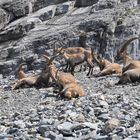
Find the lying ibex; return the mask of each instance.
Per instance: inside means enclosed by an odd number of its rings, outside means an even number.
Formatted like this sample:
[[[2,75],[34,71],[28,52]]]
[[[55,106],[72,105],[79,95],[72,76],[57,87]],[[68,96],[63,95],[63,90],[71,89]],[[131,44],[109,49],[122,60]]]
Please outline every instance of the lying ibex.
[[[27,76],[22,68],[23,65],[26,65],[26,63],[22,63],[21,65],[20,63],[19,69],[18,67],[17,73],[19,80],[17,80],[12,89],[14,90],[19,88],[23,86],[33,86],[35,83],[38,77],[38,75],[31,76]]]
[[[52,57],[51,58],[46,55],[43,55],[44,59],[45,57],[47,61],[48,61],[46,69],[50,75],[50,76],[54,81],[58,83],[58,85],[62,85],[64,88],[64,85],[68,84],[72,82],[77,82],[74,76],[69,73],[66,73],[58,70],[58,68],[55,68],[57,67],[53,64],[53,60],[58,56],[60,55],[56,55]]]
[[[84,92],[82,88],[77,82],[77,81],[73,75],[69,73],[64,73],[66,72],[59,71],[59,69],[55,67],[54,63],[53,65],[53,60],[59,55],[56,55],[52,57],[51,58],[46,55],[43,55],[47,60],[48,61],[46,69],[50,74],[50,77],[56,82],[59,87],[60,93],[64,95],[64,97],[66,97],[70,99],[73,98],[81,96],[84,96]]]
[[[92,52],[93,62],[94,60],[95,64],[96,62],[99,67],[101,72],[105,67],[106,67],[112,63],[106,59],[100,57],[98,54],[98,57],[96,53],[95,55],[95,53],[92,48]]]
[[[24,65],[26,65],[26,63],[21,63],[18,67],[16,71],[16,74],[19,80],[20,79],[27,77],[27,76],[24,71],[23,66]]]
[[[112,63],[105,59],[100,57],[99,60],[93,50],[92,48],[92,56],[94,60],[98,65],[101,71],[96,75],[93,76],[103,76],[113,74],[117,74],[121,75],[122,73],[122,69],[120,65],[116,63]]]
[[[70,99],[73,98],[80,97],[85,95],[84,90],[82,86],[76,83],[73,83],[69,84],[65,85],[65,86],[61,92],[62,96],[63,96]]]
[[[70,71],[74,76],[74,70],[76,66],[82,64],[84,62],[86,62],[89,68],[88,74],[87,75],[91,74],[93,71],[93,69],[94,65],[93,65],[91,52],[90,50],[86,50],[82,52],[81,50],[81,52],[70,54],[65,52],[67,51],[64,50],[63,49],[60,53],[67,63],[68,63],[70,67]]]
[[[44,87],[48,87],[51,81],[49,74],[49,73],[44,70],[38,74],[34,74],[34,75],[27,76],[22,69],[22,65],[24,64],[21,64],[19,68],[18,74],[19,78],[19,80],[17,80],[12,89],[17,89],[21,87],[28,87],[26,86],[31,87],[33,86],[39,88]]]
[[[17,81],[16,82],[12,89],[14,90],[19,88],[23,86],[27,86],[31,87],[34,86],[39,76],[40,75],[35,75],[33,76],[28,76]]]
[[[136,68],[136,69],[127,70],[127,71],[123,73],[118,83],[116,84],[124,84],[129,83],[140,82],[140,68]]]
[[[120,65],[116,63],[113,63],[111,64],[106,67],[100,72],[95,76],[102,76],[114,74],[118,74],[121,75],[122,73],[122,69]]]
[[[117,50],[117,54],[115,58],[116,61],[123,60],[124,64],[123,71],[124,72],[131,69],[138,68],[140,67],[140,61],[136,60],[134,60],[128,55],[127,50],[128,45],[134,40],[136,39],[140,39],[137,37],[133,37],[135,38],[132,38],[126,41],[126,42],[122,47],[122,48]]]

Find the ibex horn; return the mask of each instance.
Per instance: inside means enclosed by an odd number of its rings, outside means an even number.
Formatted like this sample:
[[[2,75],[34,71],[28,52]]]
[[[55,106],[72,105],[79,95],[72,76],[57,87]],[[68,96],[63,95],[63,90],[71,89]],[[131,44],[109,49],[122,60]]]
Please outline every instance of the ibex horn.
[[[134,37],[126,41],[122,47],[119,51],[121,53],[127,50],[128,45],[134,40],[136,39],[140,39],[138,37]]]

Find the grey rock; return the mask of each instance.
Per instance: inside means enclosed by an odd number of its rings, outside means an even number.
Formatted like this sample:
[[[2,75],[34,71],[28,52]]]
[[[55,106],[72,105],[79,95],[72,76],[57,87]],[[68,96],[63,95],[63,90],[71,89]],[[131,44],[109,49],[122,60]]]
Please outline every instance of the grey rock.
[[[24,129],[26,125],[25,124],[23,121],[24,120],[17,120],[19,121],[14,121],[13,126],[20,129]]]
[[[9,128],[9,130],[7,130],[7,134],[11,134],[16,133],[18,132],[18,128]]]
[[[104,113],[100,115],[99,114],[98,119],[101,119],[102,121],[106,121],[110,118],[109,115],[110,114],[104,114]]]
[[[119,120],[115,118],[112,118],[106,122],[105,125],[104,131],[107,133],[111,132],[119,126],[120,122]]]
[[[72,123],[68,122],[64,122],[63,124],[59,124],[57,127],[58,130],[62,130],[71,131],[71,129],[73,125]]]
[[[40,136],[46,137],[46,132],[47,132],[48,130],[49,132],[51,127],[48,125],[40,125],[38,129],[38,132],[42,135]]]
[[[55,17],[56,16],[67,13],[69,11],[73,8],[74,4],[73,0],[72,2],[68,2],[61,4],[57,5],[55,13]]]
[[[99,1],[96,5],[95,7],[97,7],[94,9],[99,10],[105,9],[110,8],[108,9],[116,7],[116,4],[117,6],[120,2],[120,0],[107,0],[109,1],[103,0],[99,0]]]
[[[84,121],[83,125],[90,128],[90,129],[97,130],[98,126],[98,123],[94,124],[95,123],[85,122]]]
[[[8,14],[5,10],[0,8],[0,30],[8,24],[10,19]]]
[[[67,1],[69,0],[36,0],[33,4],[33,11],[36,11],[49,5],[57,4],[62,3]]]
[[[100,0],[86,0],[88,1],[80,0],[76,0],[75,3],[75,7],[83,7],[90,6],[98,2]]]
[[[0,42],[4,42],[5,41],[17,39],[21,37],[22,37],[27,34],[27,32],[35,27],[36,23],[40,22],[40,20],[36,18],[22,18],[24,19],[20,19],[15,21],[11,23],[6,27],[4,28],[2,32],[0,32]]]

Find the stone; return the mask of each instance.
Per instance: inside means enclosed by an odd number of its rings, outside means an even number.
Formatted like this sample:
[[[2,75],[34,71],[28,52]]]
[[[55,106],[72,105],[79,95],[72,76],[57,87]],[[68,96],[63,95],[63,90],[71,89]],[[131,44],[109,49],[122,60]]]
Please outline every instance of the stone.
[[[56,16],[67,13],[68,11],[72,10],[73,6],[74,6],[74,2],[73,1],[71,2],[72,1],[61,4],[57,5],[55,13],[55,17]]]
[[[120,122],[119,120],[115,118],[112,118],[106,122],[105,125],[104,131],[107,133],[111,132],[119,126]]]
[[[83,125],[90,128],[90,129],[97,130],[98,126],[98,123],[94,123],[96,124],[89,122],[84,122]]]
[[[83,0],[76,0],[75,3],[75,7],[82,7],[91,6],[99,1],[100,0],[85,0],[87,1]]]
[[[103,0],[99,0],[99,1],[96,6],[96,10],[101,10],[109,8],[109,9],[112,8],[116,7],[116,4],[117,6],[120,2],[120,0],[107,0],[109,1]]]
[[[71,129],[73,125],[73,124],[69,122],[65,122],[63,123],[58,125],[57,128],[59,130],[71,131]]]
[[[9,23],[10,19],[8,14],[5,10],[0,8],[0,31],[2,29]]]
[[[24,129],[26,125],[25,124],[23,121],[24,120],[17,120],[19,121],[14,121],[13,126],[20,129]]]
[[[41,135],[41,136],[45,137],[46,136],[46,132],[50,130],[49,126],[47,125],[40,125],[38,129],[38,131]]]
[[[10,40],[18,39],[18,38],[22,37],[27,34],[28,31],[29,33],[29,30],[33,29],[38,22],[39,22],[41,21],[37,18],[22,18],[24,19],[20,19],[13,22],[9,24],[9,25],[4,28],[2,32],[0,32],[0,42],[2,42]]]

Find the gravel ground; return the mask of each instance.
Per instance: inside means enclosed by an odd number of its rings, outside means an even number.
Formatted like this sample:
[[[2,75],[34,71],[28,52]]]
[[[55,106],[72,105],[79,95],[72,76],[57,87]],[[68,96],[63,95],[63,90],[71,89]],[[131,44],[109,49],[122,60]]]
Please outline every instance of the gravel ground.
[[[21,89],[13,91],[10,90],[10,84],[14,81],[14,77],[8,77],[0,80],[0,139],[3,140],[69,140],[123,140],[121,139],[130,140],[140,140],[140,84],[136,83],[137,84],[119,85],[120,86],[115,85],[119,79],[116,75],[93,78],[87,78],[85,72],[75,74],[76,77],[83,86],[85,90],[86,96],[75,99],[70,100],[57,98],[55,93],[53,93],[53,88],[47,88],[39,89],[31,88]]]

